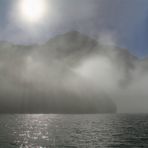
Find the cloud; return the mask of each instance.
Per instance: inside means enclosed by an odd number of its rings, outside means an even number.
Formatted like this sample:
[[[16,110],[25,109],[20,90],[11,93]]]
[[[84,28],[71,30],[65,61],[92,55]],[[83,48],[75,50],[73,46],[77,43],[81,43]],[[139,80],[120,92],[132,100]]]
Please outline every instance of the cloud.
[[[92,54],[90,51],[91,47],[95,46],[96,42],[88,37],[81,35],[77,32],[72,32],[64,35],[60,35],[45,44],[41,45],[29,46],[15,45],[8,43],[1,43],[0,51],[1,53],[0,64],[1,62],[0,71],[1,69],[0,77],[1,83],[0,87],[1,97],[0,101],[1,103],[1,112],[43,112],[66,113],[85,113],[108,112],[115,112],[116,108],[115,104],[109,98],[105,93],[98,93],[95,85],[90,83],[86,78],[79,74],[73,70],[80,65],[81,61],[86,60],[88,56]]]
[[[147,105],[147,85],[148,79],[147,74],[148,68],[148,61],[146,60],[139,59],[131,54],[128,50],[118,48],[117,46],[122,46],[131,48],[130,50],[134,49],[134,53],[142,54],[144,49],[140,48],[146,48],[145,32],[147,16],[146,16],[148,0],[123,0],[125,1],[117,0],[107,1],[101,0],[97,1],[81,0],[72,1],[66,0],[59,1],[57,0],[51,1],[52,12],[46,20],[30,28],[20,23],[16,23],[17,16],[13,6],[17,3],[14,2],[5,2],[5,8],[6,12],[3,11],[0,15],[1,18],[0,27],[1,34],[0,39],[20,43],[42,43],[50,37],[65,31],[75,29],[97,38],[96,40],[90,38],[76,32],[72,32],[65,35],[59,35],[47,42],[46,44],[25,46],[21,45],[16,45],[5,42],[0,43],[0,82],[1,98],[5,98],[0,100],[4,107],[9,108],[8,103],[21,108],[21,104],[25,104],[29,107],[27,103],[36,101],[39,109],[43,106],[49,107],[45,104],[50,104],[48,99],[50,95],[51,104],[59,102],[59,96],[64,99],[72,96],[79,101],[83,98],[81,104],[83,104],[84,97],[87,100],[86,105],[93,101],[89,98],[106,98],[110,98],[116,102],[119,112],[148,112]],[[72,99],[70,104],[77,102]],[[67,100],[64,100],[63,106],[66,104]],[[10,8],[8,12],[8,3],[9,3]],[[43,97],[44,102],[39,98]],[[29,98],[34,98],[30,100]]]
[[[1,96],[0,103],[9,111],[14,111],[48,112],[50,107],[50,112],[66,112],[73,113],[79,112],[83,113],[90,112],[112,112],[116,110],[116,104],[119,112],[147,112],[147,106],[148,102],[147,97],[148,96],[147,89],[147,83],[148,79],[147,75],[148,71],[148,64],[147,59],[141,60],[131,54],[128,50],[119,48],[116,47],[117,42],[115,34],[111,34],[110,32],[102,34],[97,41],[87,36],[74,31],[61,35],[57,36],[46,43],[41,45],[29,45],[31,46],[16,45],[5,42],[0,44],[0,88]]]

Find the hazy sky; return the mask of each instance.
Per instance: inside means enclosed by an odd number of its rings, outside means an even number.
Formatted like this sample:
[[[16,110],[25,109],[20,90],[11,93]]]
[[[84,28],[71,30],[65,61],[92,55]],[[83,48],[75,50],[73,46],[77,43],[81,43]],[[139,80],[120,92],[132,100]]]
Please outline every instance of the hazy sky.
[[[31,43],[43,41],[47,40],[57,34],[69,31],[70,30],[77,30],[86,34],[96,37],[100,36],[100,34],[104,33],[108,33],[114,36],[118,46],[127,48],[135,54],[141,57],[147,56],[148,52],[147,30],[148,20],[148,0],[76,0],[72,1],[66,0],[47,0],[49,5],[48,10],[49,10],[46,19],[32,26],[32,29],[27,26],[20,24],[16,23],[19,18],[18,17],[16,7],[19,0],[0,0],[0,40],[7,40],[22,43]]]
[[[19,110],[22,104],[33,110],[34,103],[39,112],[43,109],[60,110],[64,111],[71,110],[71,112],[76,109],[85,110],[95,112],[102,108],[98,107],[103,105],[102,109],[109,109],[113,111],[116,109],[115,103],[119,112],[148,112],[148,90],[148,59],[142,60],[143,57],[147,57],[148,53],[147,30],[147,25],[148,0],[57,0],[46,0],[46,11],[39,9],[40,5],[37,5],[38,9],[34,8],[34,4],[31,3],[31,7],[26,7],[26,1],[31,2],[28,0],[0,0],[0,38],[1,42],[0,47],[0,105],[5,109],[11,110],[12,105],[15,109]],[[31,46],[23,46],[15,45],[9,42],[24,44],[31,44]],[[40,12],[44,13],[44,17],[40,17]],[[79,32],[66,33],[75,30]],[[123,50],[119,48],[125,48],[129,50]],[[139,58],[132,56],[136,54]],[[31,0],[37,2],[41,0]],[[37,46],[38,43],[42,43]]]

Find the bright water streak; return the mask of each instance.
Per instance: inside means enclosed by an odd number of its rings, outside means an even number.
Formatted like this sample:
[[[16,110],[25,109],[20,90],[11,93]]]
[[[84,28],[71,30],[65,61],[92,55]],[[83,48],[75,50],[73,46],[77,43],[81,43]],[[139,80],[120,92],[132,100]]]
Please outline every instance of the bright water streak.
[[[148,147],[148,115],[144,114],[131,115],[125,114],[115,115],[0,115],[0,148],[18,148],[16,147],[25,148],[93,148],[120,147],[125,148],[132,147],[136,148],[141,147]]]

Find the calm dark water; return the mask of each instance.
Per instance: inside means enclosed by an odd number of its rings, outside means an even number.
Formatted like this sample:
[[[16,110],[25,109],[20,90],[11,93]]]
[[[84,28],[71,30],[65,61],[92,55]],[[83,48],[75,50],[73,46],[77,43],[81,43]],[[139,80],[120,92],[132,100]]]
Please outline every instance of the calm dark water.
[[[100,148],[112,148],[117,147],[126,148],[136,148],[143,147],[148,148],[148,114],[137,114],[133,115],[125,114],[116,114],[114,115],[0,115],[0,148]]]

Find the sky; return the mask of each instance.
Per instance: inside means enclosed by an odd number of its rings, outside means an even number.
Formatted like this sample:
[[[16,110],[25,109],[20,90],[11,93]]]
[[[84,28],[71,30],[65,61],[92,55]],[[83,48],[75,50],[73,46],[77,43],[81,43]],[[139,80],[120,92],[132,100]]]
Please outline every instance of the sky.
[[[71,30],[76,30],[93,37],[96,38],[105,33],[115,37],[117,46],[129,49],[133,54],[142,57],[147,57],[148,53],[147,31],[148,15],[148,0],[86,0],[77,0],[73,1],[65,0],[48,0],[48,13],[46,19],[32,26],[33,29],[31,29],[21,23],[18,24],[17,20],[19,20],[17,9],[18,0],[1,0],[0,3],[0,40],[6,40],[14,42],[26,44],[43,42],[48,40],[58,34],[62,34]]]
[[[36,2],[36,6],[28,0],[0,0],[0,90],[0,112],[4,110],[11,111],[18,111],[23,108],[23,111],[34,112],[46,112],[50,109],[51,112],[79,112],[83,113],[90,112],[99,112],[103,111],[114,112],[118,109],[118,112],[128,112],[133,113],[138,112],[148,112],[148,93],[147,89],[148,85],[148,61],[146,57],[148,56],[147,29],[147,24],[148,0],[76,0],[72,1],[68,0],[44,0],[45,4],[40,3],[37,4],[41,0],[31,0]],[[41,4],[43,4],[43,9],[39,9]]]

